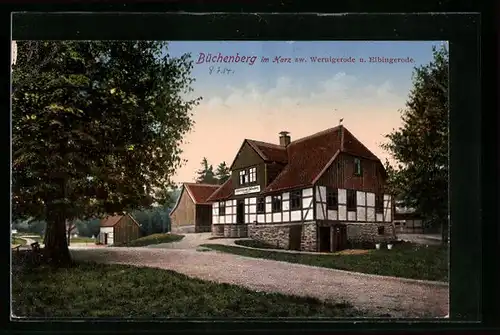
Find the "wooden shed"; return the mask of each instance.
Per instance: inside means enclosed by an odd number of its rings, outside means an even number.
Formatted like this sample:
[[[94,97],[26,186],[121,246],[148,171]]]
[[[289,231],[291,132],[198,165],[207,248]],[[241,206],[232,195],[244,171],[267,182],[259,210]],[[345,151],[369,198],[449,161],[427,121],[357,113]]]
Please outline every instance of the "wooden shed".
[[[172,226],[172,231],[193,232],[211,232],[212,218],[212,206],[210,202],[207,202],[208,197],[218,189],[220,185],[205,184],[197,183],[184,183],[177,201],[170,214]]]
[[[101,220],[100,224],[100,228],[99,239],[100,243],[106,245],[117,245],[129,242],[138,238],[141,237],[141,229],[139,223],[129,214],[121,215],[109,216]]]

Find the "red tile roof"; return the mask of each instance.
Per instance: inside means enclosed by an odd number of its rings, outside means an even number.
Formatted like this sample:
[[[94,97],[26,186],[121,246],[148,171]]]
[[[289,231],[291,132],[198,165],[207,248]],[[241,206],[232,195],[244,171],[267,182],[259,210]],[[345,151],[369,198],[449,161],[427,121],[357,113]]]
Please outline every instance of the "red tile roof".
[[[251,140],[246,140],[264,160],[286,163],[285,167],[271,183],[266,188],[262,193],[272,192],[301,187],[311,186],[328,167],[334,161],[337,154],[343,152],[368,159],[379,161],[377,157],[368,149],[350,132],[343,126],[337,126],[297,140],[293,141],[285,148],[274,144]],[[226,199],[232,195],[233,188],[231,182],[227,182],[211,195],[208,201],[216,201]]]
[[[195,204],[207,204],[207,200],[221,185],[206,184],[196,183],[184,183],[183,185],[192,199]]]
[[[231,196],[233,192],[232,179],[230,178],[215,191],[207,200],[207,202],[210,202],[222,200],[226,199]]]
[[[272,144],[270,143],[247,139],[246,140],[253,149],[262,157],[264,161],[269,162],[287,163],[288,159],[286,148],[280,145]]]

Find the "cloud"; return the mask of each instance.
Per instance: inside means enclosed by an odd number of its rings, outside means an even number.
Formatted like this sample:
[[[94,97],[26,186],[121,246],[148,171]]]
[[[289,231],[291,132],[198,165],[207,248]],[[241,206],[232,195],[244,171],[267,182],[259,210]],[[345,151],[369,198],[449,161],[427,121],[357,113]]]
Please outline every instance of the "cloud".
[[[286,108],[291,106],[339,104],[352,102],[363,103],[383,104],[393,102],[398,102],[403,98],[395,93],[393,84],[388,80],[379,84],[369,84],[355,76],[340,71],[330,78],[311,85],[302,79],[284,76],[276,78],[267,88],[252,81],[241,87],[227,86],[227,95],[213,97],[202,102],[207,108],[218,108],[223,106],[227,108],[237,108],[253,106],[257,107]]]

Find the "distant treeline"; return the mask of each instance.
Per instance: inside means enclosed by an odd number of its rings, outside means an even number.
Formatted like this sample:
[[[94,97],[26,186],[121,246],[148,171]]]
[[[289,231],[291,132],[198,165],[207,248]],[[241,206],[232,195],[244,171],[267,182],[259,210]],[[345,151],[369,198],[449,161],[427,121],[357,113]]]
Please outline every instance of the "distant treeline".
[[[140,211],[133,211],[131,214],[141,226],[144,235],[148,235],[158,233],[169,232],[171,227],[170,216],[169,218],[170,208],[168,207],[160,207],[162,206]],[[78,235],[87,237],[98,236],[100,229],[100,219],[94,219],[90,220],[75,220],[73,223],[76,227],[78,231]],[[11,227],[21,233],[31,233],[43,236],[45,233],[45,229],[46,223],[43,221],[26,221],[22,222],[14,222]]]

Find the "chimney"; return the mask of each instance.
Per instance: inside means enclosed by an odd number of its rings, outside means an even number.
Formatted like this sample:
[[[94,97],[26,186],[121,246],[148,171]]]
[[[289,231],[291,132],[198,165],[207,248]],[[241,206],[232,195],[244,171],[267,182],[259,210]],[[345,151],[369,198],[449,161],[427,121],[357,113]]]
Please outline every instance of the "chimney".
[[[290,135],[289,137],[289,132],[285,131],[281,131],[279,134],[279,141],[281,146],[286,147],[290,144],[291,140]]]

